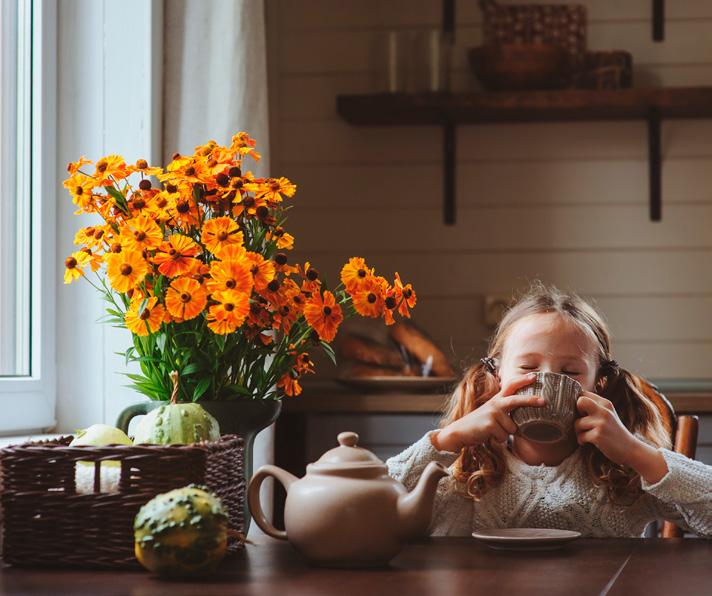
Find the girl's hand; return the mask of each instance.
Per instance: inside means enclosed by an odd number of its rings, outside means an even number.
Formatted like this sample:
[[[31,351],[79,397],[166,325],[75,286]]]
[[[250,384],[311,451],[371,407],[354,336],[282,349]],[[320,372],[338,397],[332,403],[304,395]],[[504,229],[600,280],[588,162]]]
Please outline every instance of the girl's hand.
[[[612,403],[608,400],[594,393],[584,391],[577,401],[577,409],[583,416],[575,421],[575,428],[578,443],[582,445],[588,443],[595,445],[606,457],[615,463],[631,467],[647,481],[652,484],[660,480],[668,471],[667,465],[663,456],[658,450],[637,438],[623,425]]]
[[[575,421],[575,428],[578,443],[582,445],[588,443],[595,445],[606,457],[615,463],[625,465],[628,452],[636,439],[621,422],[613,405],[610,401],[592,392],[584,391],[577,401],[577,408],[582,417]]]
[[[461,418],[453,422],[432,436],[432,442],[435,449],[453,452],[459,451],[462,447],[484,443],[491,438],[501,442],[507,441],[509,435],[517,432],[517,427],[508,414],[516,408],[529,406],[540,407],[546,404],[545,400],[539,396],[521,395],[511,395],[517,390],[532,383],[535,379],[534,373],[515,377],[507,382],[501,390],[484,404]]]

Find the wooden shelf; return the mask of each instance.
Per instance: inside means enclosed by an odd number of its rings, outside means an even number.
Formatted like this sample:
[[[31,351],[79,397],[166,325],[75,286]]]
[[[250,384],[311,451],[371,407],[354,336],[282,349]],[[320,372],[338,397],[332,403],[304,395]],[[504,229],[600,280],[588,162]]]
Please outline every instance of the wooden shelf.
[[[514,122],[522,123],[541,122],[642,120],[647,122],[649,158],[650,219],[659,222],[662,217],[662,195],[661,120],[666,119],[697,118],[712,118],[712,87],[672,87],[647,89],[530,91],[526,92],[491,92],[460,94],[439,93],[413,94],[337,95],[337,112],[350,124],[360,126],[439,126],[443,127],[444,211],[444,222],[449,225],[454,224],[456,212],[455,196],[456,142],[456,125]]]
[[[675,87],[648,89],[532,91],[526,92],[491,92],[460,94],[399,94],[341,95],[337,97],[337,111],[346,121],[354,125],[412,125],[475,124],[513,122],[549,122],[647,119],[653,109],[662,118],[712,118],[712,87]]]

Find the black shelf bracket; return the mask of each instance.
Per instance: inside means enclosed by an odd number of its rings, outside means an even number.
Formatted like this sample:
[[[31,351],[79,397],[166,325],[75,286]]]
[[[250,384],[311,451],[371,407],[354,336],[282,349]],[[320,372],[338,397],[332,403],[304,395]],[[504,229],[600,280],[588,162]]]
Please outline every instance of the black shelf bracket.
[[[443,173],[444,223],[447,225],[454,225],[456,217],[456,127],[452,122],[446,122],[443,126]]]
[[[454,225],[456,216],[456,127],[454,123],[446,119],[443,125],[443,213],[445,225]],[[442,29],[443,35],[454,47],[455,35],[455,0],[443,0]]]
[[[658,108],[650,108],[647,121],[648,127],[648,150],[649,172],[650,214],[651,221],[661,221],[662,215],[661,187],[662,171],[661,146],[661,116]]]
[[[652,36],[654,41],[659,42],[664,40],[665,16],[665,0],[652,0]]]

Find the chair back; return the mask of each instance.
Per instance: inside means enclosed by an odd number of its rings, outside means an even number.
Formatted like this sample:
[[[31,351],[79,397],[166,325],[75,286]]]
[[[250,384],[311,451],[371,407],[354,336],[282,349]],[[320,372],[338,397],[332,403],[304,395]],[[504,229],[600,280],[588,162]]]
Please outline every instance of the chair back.
[[[695,459],[699,424],[698,417],[689,415],[677,416],[671,403],[655,384],[641,378],[640,390],[656,405],[662,416],[664,426],[670,434],[674,451],[693,459]],[[664,538],[674,538],[683,537],[684,533],[682,529],[674,523],[665,521],[660,535]]]

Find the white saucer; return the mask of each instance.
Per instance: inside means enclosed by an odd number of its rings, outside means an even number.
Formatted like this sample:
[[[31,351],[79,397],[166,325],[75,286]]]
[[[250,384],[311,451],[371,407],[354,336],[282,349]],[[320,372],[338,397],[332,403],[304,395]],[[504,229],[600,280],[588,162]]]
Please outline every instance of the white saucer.
[[[503,550],[548,550],[562,547],[563,545],[580,537],[582,533],[568,530],[537,528],[498,528],[480,530],[472,533],[473,537],[484,542],[491,548]]]

